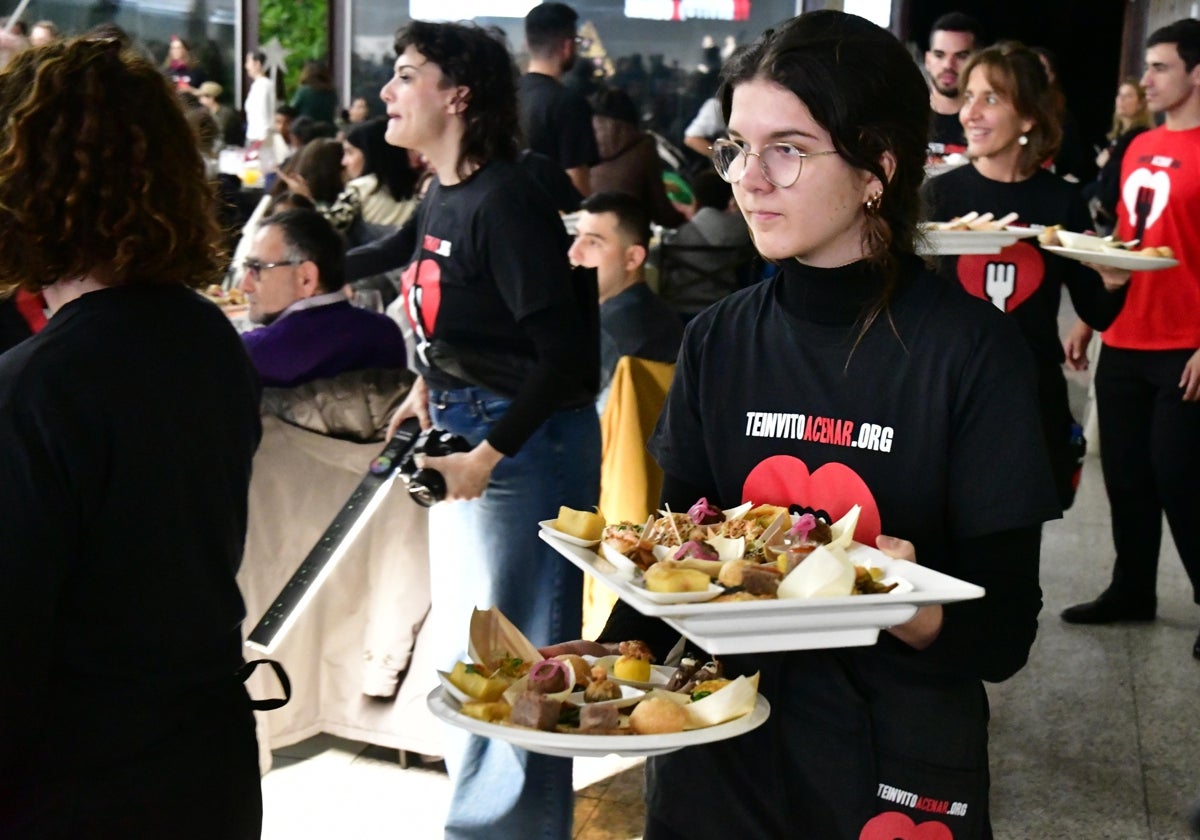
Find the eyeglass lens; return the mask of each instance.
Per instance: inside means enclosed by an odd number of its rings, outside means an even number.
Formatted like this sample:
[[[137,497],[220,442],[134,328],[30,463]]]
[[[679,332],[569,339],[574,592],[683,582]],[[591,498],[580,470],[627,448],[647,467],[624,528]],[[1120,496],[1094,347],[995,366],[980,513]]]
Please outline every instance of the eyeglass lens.
[[[748,153],[740,146],[734,143],[716,143],[713,148],[713,158],[715,167],[720,175],[729,183],[737,183],[744,175],[751,156],[758,157],[764,176],[776,187],[789,187],[798,180],[804,158],[795,148],[788,144],[769,144],[758,153]]]

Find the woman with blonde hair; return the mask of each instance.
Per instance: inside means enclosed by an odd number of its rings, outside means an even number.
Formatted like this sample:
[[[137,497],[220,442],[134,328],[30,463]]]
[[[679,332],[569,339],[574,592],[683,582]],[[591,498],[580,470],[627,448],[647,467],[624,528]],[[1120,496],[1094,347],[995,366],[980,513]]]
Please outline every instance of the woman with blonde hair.
[[[1121,81],[1115,99],[1112,127],[1106,136],[1108,144],[1097,156],[1096,163],[1100,170],[1095,181],[1084,188],[1084,198],[1088,200],[1089,207],[1098,230],[1108,234],[1115,225],[1120,183],[1121,166],[1125,151],[1134,137],[1154,126],[1153,119],[1147,104],[1145,92],[1137,78],[1129,77]]]
[[[46,328],[0,357],[0,501],[7,521],[0,562],[0,654],[7,673],[0,688],[0,836],[49,839],[157,837],[250,840],[260,835],[262,805],[252,704],[241,682],[243,602],[235,580],[245,538],[251,461],[260,437],[257,376],[226,315],[194,291],[220,280],[224,263],[211,190],[196,143],[180,142],[190,132],[174,92],[160,70],[115,39],[92,36],[25,51],[0,74],[0,288],[42,293],[52,313]]]

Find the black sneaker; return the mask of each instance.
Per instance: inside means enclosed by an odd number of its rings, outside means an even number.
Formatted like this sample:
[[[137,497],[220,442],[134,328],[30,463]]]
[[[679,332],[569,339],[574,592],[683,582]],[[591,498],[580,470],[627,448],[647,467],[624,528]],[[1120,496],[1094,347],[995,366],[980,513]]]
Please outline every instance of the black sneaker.
[[[1068,607],[1060,615],[1066,623],[1079,624],[1105,624],[1128,621],[1151,621],[1155,619],[1157,608],[1153,605],[1135,605],[1113,597],[1105,593],[1093,601]]]
[[[1200,635],[1198,635],[1192,651],[1194,658],[1200,661]],[[1197,818],[1200,819],[1200,809],[1198,809],[1197,814]]]

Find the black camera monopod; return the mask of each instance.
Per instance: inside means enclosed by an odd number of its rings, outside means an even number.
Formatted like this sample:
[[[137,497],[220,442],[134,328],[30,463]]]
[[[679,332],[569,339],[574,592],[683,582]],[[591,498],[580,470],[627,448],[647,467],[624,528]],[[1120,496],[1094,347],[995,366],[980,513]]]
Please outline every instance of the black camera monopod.
[[[246,646],[270,654],[291,627],[382,502],[398,477],[405,480],[402,468],[423,436],[418,421],[413,418],[404,422],[378,455],[371,461],[366,474],[247,638]]]

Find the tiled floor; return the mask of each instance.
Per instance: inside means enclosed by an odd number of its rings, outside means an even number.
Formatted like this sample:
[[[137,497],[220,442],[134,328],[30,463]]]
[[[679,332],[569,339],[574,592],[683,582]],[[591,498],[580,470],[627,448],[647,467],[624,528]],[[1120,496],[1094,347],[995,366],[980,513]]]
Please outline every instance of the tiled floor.
[[[1152,624],[1106,627],[1065,626],[1057,616],[1064,606],[1095,596],[1107,583],[1111,560],[1108,511],[1096,459],[1090,458],[1075,508],[1045,529],[1042,574],[1045,602],[1039,635],[1028,666],[1007,683],[988,687],[992,703],[992,811],[996,838],[1006,840],[1185,840],[1188,809],[1200,800],[1200,664],[1190,656],[1200,620],[1173,544],[1164,536],[1159,589],[1159,620]],[[265,839],[380,837],[420,840],[438,837],[450,790],[444,773],[421,765],[400,770],[396,752],[321,736],[276,754],[276,766],[264,779]],[[630,840],[641,837],[641,762],[617,759],[576,761],[576,838],[583,840]],[[1075,376],[1072,383],[1073,403],[1081,405],[1087,378]]]

